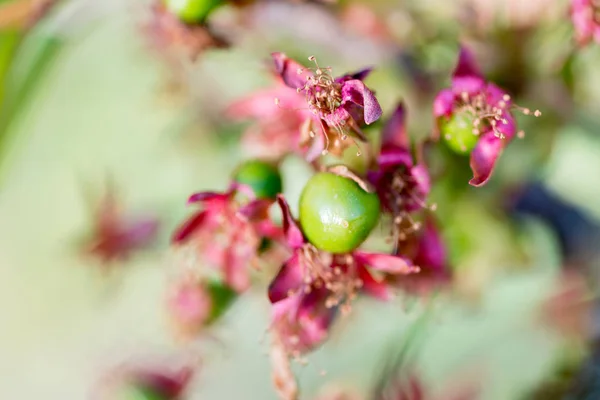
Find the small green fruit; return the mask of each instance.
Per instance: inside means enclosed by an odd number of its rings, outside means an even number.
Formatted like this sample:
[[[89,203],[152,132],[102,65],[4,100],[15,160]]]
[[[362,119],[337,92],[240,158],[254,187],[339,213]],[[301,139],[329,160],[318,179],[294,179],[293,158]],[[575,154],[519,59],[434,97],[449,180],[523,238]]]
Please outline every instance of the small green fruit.
[[[182,21],[189,24],[202,23],[214,9],[223,4],[224,0],[165,0],[165,3],[169,11],[177,16]]]
[[[479,137],[480,136],[474,133],[474,118],[469,112],[455,112],[448,118],[442,117],[439,123],[441,134],[450,149],[459,154],[467,154],[471,152],[477,143]]]
[[[309,180],[304,188],[300,198],[300,216],[299,220],[303,231],[308,240],[319,249],[333,253],[345,253],[356,249],[368,236],[379,220],[380,206],[379,200],[376,194],[366,192],[352,179],[325,172],[316,174]]]
[[[253,189],[254,193],[258,198],[269,199],[274,199],[282,190],[282,181],[281,176],[277,167],[264,161],[256,160],[251,160],[240,165],[234,173],[233,178],[236,182],[246,185]]]
[[[128,385],[122,389],[122,391],[117,398],[119,400],[167,400],[157,392],[149,388],[139,385]]]
[[[229,308],[238,297],[237,293],[232,289],[220,281],[218,280],[211,280],[207,282],[206,289],[212,301],[212,306],[210,314],[206,323],[207,325],[213,322],[222,316]]]

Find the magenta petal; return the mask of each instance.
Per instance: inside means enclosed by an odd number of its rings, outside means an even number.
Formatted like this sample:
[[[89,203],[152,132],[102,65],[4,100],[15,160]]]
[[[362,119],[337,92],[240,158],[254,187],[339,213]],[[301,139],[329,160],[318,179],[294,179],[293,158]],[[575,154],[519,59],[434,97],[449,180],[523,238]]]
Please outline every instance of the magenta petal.
[[[439,92],[434,101],[433,106],[434,116],[437,118],[443,116],[450,116],[454,105],[455,97],[454,92],[450,89],[444,89]]]
[[[253,219],[262,217],[267,213],[269,208],[273,203],[271,200],[265,199],[257,199],[250,202],[244,206],[240,208],[239,213],[245,217],[249,219]]]
[[[343,83],[341,91],[342,93],[342,102],[352,102],[364,107],[364,119],[366,124],[368,125],[374,122],[380,118],[382,114],[382,110],[373,92],[366,87],[362,81],[358,80],[350,80]]]
[[[464,46],[461,46],[460,50],[457,64],[453,74],[453,78],[461,78],[465,77],[478,78],[483,81],[483,76],[480,71],[478,67],[472,52]]]
[[[411,174],[417,184],[418,190],[424,197],[428,195],[431,189],[431,181],[429,173],[426,166],[422,164],[414,166],[411,170]]]
[[[353,73],[349,73],[339,77],[334,80],[338,83],[342,83],[351,80],[355,80],[355,79],[363,81],[365,79],[366,79],[373,69],[372,67],[369,67],[362,69]]]
[[[291,258],[286,261],[281,268],[278,273],[269,286],[268,291],[269,300],[273,303],[278,302],[288,297],[291,291],[295,291],[302,290],[303,280],[303,272],[302,265],[300,265],[300,258],[298,253],[294,253]]]
[[[325,134],[321,131],[322,132],[315,133],[314,137],[310,143],[310,146],[306,152],[304,156],[307,161],[311,162],[322,156],[324,150],[326,145],[325,142]]]
[[[381,168],[402,165],[408,167],[412,167],[413,163],[412,155],[410,153],[406,148],[400,148],[391,146],[387,146],[382,149],[378,158],[378,163]]]
[[[175,374],[165,374],[157,372],[147,371],[140,371],[135,379],[138,383],[150,388],[157,393],[167,399],[176,399],[184,391],[192,377],[193,373],[193,369],[189,367],[183,368]]]
[[[353,257],[360,263],[379,271],[397,274],[408,274],[416,272],[419,270],[415,268],[410,261],[403,257],[378,253],[373,253],[357,250],[353,252]]]
[[[290,209],[288,204],[283,195],[277,195],[277,200],[282,212],[283,218],[283,228],[286,238],[288,245],[294,249],[304,246],[304,237],[302,232],[296,223],[291,215]]]
[[[385,301],[390,300],[392,296],[389,289],[388,285],[382,282],[376,281],[365,267],[361,265],[358,269],[358,276],[362,283],[362,291],[374,298]]]
[[[392,145],[408,149],[410,145],[408,136],[406,130],[406,111],[403,102],[400,102],[396,108],[396,109],[390,118],[385,124],[382,129],[382,141],[383,145]]]
[[[189,219],[181,226],[177,229],[173,235],[172,240],[173,243],[181,243],[188,239],[196,230],[201,228],[205,221],[208,214],[206,211],[201,211],[203,212],[196,213],[193,217]]]
[[[207,192],[198,192],[200,193],[195,193],[191,195],[188,199],[187,204],[192,204],[200,202],[208,201],[213,200],[224,200],[229,197],[229,193]]]
[[[471,154],[470,164],[474,177],[468,182],[473,186],[482,186],[488,181],[493,171],[496,162],[501,153],[504,146],[504,140],[496,137],[493,131],[490,131],[481,136]]]
[[[335,307],[325,307],[326,300],[330,296],[330,292],[324,288],[314,288],[311,292],[303,296],[298,308],[297,319],[302,329],[305,343],[309,345],[314,345],[320,343],[326,336],[329,328],[335,317],[337,311]]]
[[[432,217],[428,217],[425,222],[422,234],[418,246],[417,253],[414,259],[415,264],[424,269],[426,268],[438,272],[444,272],[447,265],[447,260],[446,249]]]
[[[282,78],[285,84],[290,87],[296,89],[303,87],[307,81],[308,76],[312,76],[312,72],[292,59],[288,58],[284,53],[279,52],[275,52],[271,54],[275,65],[276,71]]]

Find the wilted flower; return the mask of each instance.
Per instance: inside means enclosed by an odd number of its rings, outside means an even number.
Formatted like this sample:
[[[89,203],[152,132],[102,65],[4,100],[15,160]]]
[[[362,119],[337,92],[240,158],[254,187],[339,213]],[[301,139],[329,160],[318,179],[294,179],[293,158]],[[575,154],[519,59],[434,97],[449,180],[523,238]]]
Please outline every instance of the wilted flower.
[[[419,229],[420,224],[412,220],[411,213],[428,207],[426,201],[431,186],[429,174],[426,166],[422,160],[413,160],[408,136],[406,130],[404,105],[400,103],[391,117],[384,126],[382,132],[382,147],[377,162],[377,169],[368,172],[368,179],[375,187],[384,210],[392,215],[392,241],[396,243],[406,239],[407,235]]]
[[[465,154],[470,153],[470,165],[474,175],[469,183],[474,186],[480,186],[486,183],[492,174],[496,162],[505,146],[516,136],[516,122],[510,110],[519,109],[526,115],[542,115],[538,110],[533,111],[513,105],[510,96],[494,84],[486,81],[475,64],[472,54],[464,46],[460,51],[458,62],[452,78],[452,87],[439,92],[434,102],[434,113],[439,131],[450,147],[457,152]]]
[[[175,329],[177,336],[185,340],[195,337],[205,328],[217,320],[226,312],[237,297],[237,293],[226,285],[214,278],[202,277],[190,274],[177,280],[170,290],[167,305],[168,315]]]
[[[600,44],[600,1],[596,0],[571,0],[571,16],[575,31],[575,38],[579,45],[584,45],[588,43],[592,40]]]
[[[92,237],[86,246],[88,253],[96,257],[103,263],[110,263],[114,261],[125,261],[136,251],[144,248],[151,244],[157,233],[159,224],[155,217],[134,217],[125,214],[118,203],[113,191],[109,190],[101,202],[96,214],[92,233]]]
[[[103,382],[94,395],[98,400],[111,400],[117,398],[122,398],[123,395],[133,398],[149,398],[159,400],[183,400],[185,392],[190,383],[195,371],[193,367],[187,365],[174,370],[161,367],[132,365],[123,365],[111,372],[108,380]]]
[[[176,53],[180,52],[192,59],[196,59],[202,52],[212,48],[224,48],[229,46],[229,43],[211,30],[206,24],[188,24],[179,19],[177,16],[168,11],[162,1],[158,1],[152,5],[152,13],[151,18],[144,28],[150,39],[151,44],[160,52],[172,52]]]
[[[330,150],[330,136],[335,133],[343,143],[349,135],[355,136],[361,140],[367,140],[359,127],[364,124],[370,125],[381,117],[382,111],[374,93],[362,82],[372,70],[369,68],[335,78],[331,74],[331,67],[319,67],[314,56],[308,58],[315,63],[316,68],[307,68],[289,58],[285,54],[277,52],[272,54],[276,70],[287,86],[304,95],[309,110],[315,117],[313,121],[321,132],[319,137],[311,128],[310,136],[315,138],[315,142],[319,144],[320,150],[324,153]]]
[[[273,325],[290,353],[295,356],[310,350],[323,341],[338,309],[345,313],[349,311],[351,301],[361,292],[383,300],[390,299],[390,292],[387,283],[374,277],[370,271],[377,271],[383,274],[399,274],[403,275],[418,272],[418,268],[414,267],[403,257],[355,250],[346,254],[332,254],[318,250],[304,238],[302,231],[292,217],[288,205],[283,197],[279,195],[278,199],[283,215],[283,226],[288,244],[293,251],[292,255],[283,265],[269,287],[268,296],[273,305]]]
[[[244,291],[250,285],[249,268],[257,259],[262,238],[277,238],[281,230],[270,221],[267,210],[273,201],[265,199],[256,199],[252,190],[246,186],[235,183],[225,193],[207,192],[194,193],[188,200],[188,204],[199,204],[203,207],[177,229],[172,239],[175,244],[188,244],[194,247],[198,255],[218,270],[222,276],[225,284],[238,292]]]

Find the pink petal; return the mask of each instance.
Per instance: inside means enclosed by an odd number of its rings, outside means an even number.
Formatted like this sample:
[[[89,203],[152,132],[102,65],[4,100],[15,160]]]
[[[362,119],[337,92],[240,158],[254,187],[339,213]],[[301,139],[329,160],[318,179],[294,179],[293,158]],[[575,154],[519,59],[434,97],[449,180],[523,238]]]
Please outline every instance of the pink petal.
[[[369,272],[365,267],[361,265],[358,269],[358,276],[362,283],[362,291],[371,296],[377,299],[385,301],[391,300],[392,296],[390,291],[388,285],[382,282],[375,280]]]
[[[172,243],[181,243],[187,240],[194,232],[202,227],[208,215],[208,211],[203,211],[195,214],[176,230],[172,237]]]
[[[268,199],[257,199],[250,202],[239,209],[239,213],[245,217],[251,220],[256,219],[262,219],[268,216],[268,210],[273,203],[273,201]]]
[[[283,195],[277,195],[277,200],[282,212],[283,218],[283,229],[286,236],[286,239],[289,246],[294,249],[304,246],[304,237],[302,232],[291,215],[288,204],[285,199]]]
[[[392,145],[403,148],[408,149],[410,145],[408,136],[406,130],[406,111],[403,102],[400,102],[392,115],[382,128],[382,141],[383,145]]]
[[[409,260],[399,256],[390,255],[378,253],[373,253],[357,250],[352,253],[355,260],[364,265],[379,271],[397,274],[410,274],[418,271]]]
[[[206,201],[219,200],[227,200],[229,196],[229,193],[223,193],[213,192],[207,191],[209,192],[201,192],[192,194],[189,198],[187,202],[188,206],[190,204],[198,203],[198,202],[202,203]]]
[[[493,171],[495,164],[501,153],[504,146],[504,140],[496,137],[493,131],[490,131],[481,136],[471,154],[470,164],[474,177],[468,182],[473,186],[483,186],[489,179]]]
[[[355,79],[359,80],[364,81],[372,71],[374,67],[368,67],[363,69],[362,69],[353,73],[349,73],[339,77],[335,79],[336,82],[341,83],[351,80],[355,80]]]
[[[352,102],[364,107],[364,119],[366,124],[368,125],[374,122],[380,118],[383,113],[378,101],[372,91],[367,88],[361,80],[350,80],[345,82],[344,82],[341,90],[342,94],[342,102]]]
[[[274,62],[276,71],[282,78],[285,84],[291,88],[295,89],[302,88],[307,81],[307,78],[313,75],[311,71],[306,68],[292,59],[288,58],[284,53],[279,52],[275,52],[271,54]],[[301,74],[297,72],[302,71]]]
[[[422,164],[418,164],[411,169],[411,174],[415,181],[417,185],[418,191],[425,197],[428,195],[431,189],[431,181],[429,173],[426,166]]]
[[[131,222],[127,225],[129,225],[125,230],[125,238],[129,246],[138,247],[143,246],[153,240],[156,235],[158,231],[159,224],[157,220],[153,219],[148,219]]]
[[[433,106],[434,116],[436,117],[447,116],[451,115],[455,100],[455,96],[454,92],[450,89],[444,89],[439,92],[434,101]]]
[[[294,253],[291,258],[286,261],[281,268],[278,273],[269,286],[268,291],[269,300],[273,303],[283,300],[288,297],[291,291],[297,292],[302,290],[302,285],[304,284],[303,275],[303,269],[301,264],[300,266],[300,258],[298,253]]]
[[[432,270],[438,272],[442,272],[446,269],[447,263],[447,258],[446,249],[433,218],[429,216],[426,218],[424,228],[418,244],[417,253],[414,260],[415,264],[424,269]]]

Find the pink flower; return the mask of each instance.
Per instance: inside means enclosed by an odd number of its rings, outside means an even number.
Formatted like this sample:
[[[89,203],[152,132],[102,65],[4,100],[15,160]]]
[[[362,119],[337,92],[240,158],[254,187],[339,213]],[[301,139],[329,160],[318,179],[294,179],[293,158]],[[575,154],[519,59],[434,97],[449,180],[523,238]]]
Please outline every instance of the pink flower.
[[[218,270],[221,274],[225,283],[237,292],[241,292],[247,289],[250,283],[249,266],[257,260],[261,239],[266,238],[277,238],[281,231],[268,218],[268,208],[273,202],[269,200],[256,199],[251,189],[239,184],[232,184],[226,193],[202,192],[194,194],[188,199],[188,204],[200,204],[203,208],[194,214],[183,224],[176,231],[172,239],[175,244],[189,244],[195,247],[199,256]],[[247,197],[248,201],[240,201],[240,197]]]
[[[430,177],[426,165],[420,160],[416,163],[412,156],[410,144],[405,125],[405,111],[403,103],[400,103],[391,117],[384,126],[382,132],[382,147],[377,162],[377,169],[368,172],[368,179],[375,187],[384,210],[392,215],[392,239],[394,243],[400,240],[404,240],[407,234],[419,228],[417,224],[413,222],[410,214],[428,207],[426,201],[431,188]]]
[[[433,108],[438,127],[444,122],[457,115],[472,121],[472,128],[473,134],[479,137],[470,155],[470,165],[473,172],[473,177],[469,183],[474,186],[484,185],[490,178],[497,160],[505,146],[513,139],[516,133],[516,123],[511,111],[512,106],[510,96],[496,85],[486,81],[476,66],[471,52],[463,47],[460,51],[458,63],[452,77],[452,87],[439,92],[434,102]],[[539,111],[532,112],[528,109],[521,109],[524,114],[541,115]]]
[[[311,131],[322,153],[326,153],[329,149],[329,138],[333,129],[343,142],[350,133],[363,141],[367,139],[360,129],[360,125],[373,123],[381,117],[382,110],[374,94],[363,82],[370,72],[370,68],[364,69],[354,73],[333,78],[330,72],[330,68],[320,68],[313,57],[308,58],[316,64],[315,70],[303,66],[282,53],[277,52],[272,54],[276,70],[288,87],[294,89],[305,96],[305,101],[310,111],[315,117],[314,121],[320,129],[322,135],[317,135]]]
[[[123,261],[128,260],[132,253],[148,246],[154,239],[158,230],[158,222],[155,218],[149,217],[132,217],[124,214],[119,205],[113,192],[109,191],[101,203],[98,211],[95,217],[95,223],[92,234],[92,239],[87,245],[87,251],[104,263],[110,263],[114,261]]]
[[[320,251],[306,241],[302,232],[292,217],[287,203],[283,197],[279,195],[278,202],[283,214],[283,227],[287,242],[293,253],[283,265],[269,287],[268,294],[273,307],[273,325],[291,354],[297,356],[311,350],[326,339],[328,330],[339,308],[343,312],[349,311],[351,301],[361,292],[383,300],[389,299],[391,295],[388,284],[372,275],[372,270],[382,274],[394,274],[405,275],[419,271],[402,257],[356,250],[347,254],[335,255]]]
[[[254,156],[265,159],[279,159],[290,153],[295,153],[305,156],[311,161],[315,158],[306,147],[308,140],[306,128],[310,122],[311,116],[308,110],[302,109],[305,105],[304,98],[299,94],[292,91],[278,78],[278,83],[271,88],[261,90],[234,102],[229,106],[226,112],[227,116],[234,120],[243,120],[252,119],[256,121],[244,133],[242,139],[242,147]],[[279,103],[277,107],[274,103],[276,98]],[[320,156],[320,150],[316,156]]]
[[[579,45],[583,46],[593,40],[595,42],[600,44],[600,2],[597,0],[571,0],[571,16],[575,31],[575,38]]]

